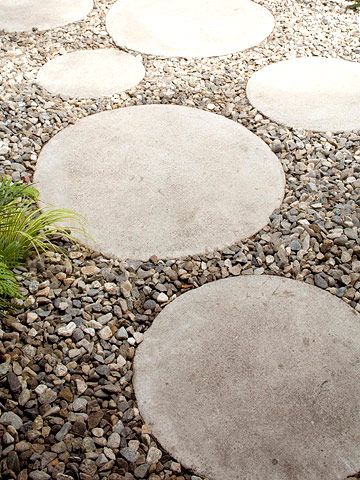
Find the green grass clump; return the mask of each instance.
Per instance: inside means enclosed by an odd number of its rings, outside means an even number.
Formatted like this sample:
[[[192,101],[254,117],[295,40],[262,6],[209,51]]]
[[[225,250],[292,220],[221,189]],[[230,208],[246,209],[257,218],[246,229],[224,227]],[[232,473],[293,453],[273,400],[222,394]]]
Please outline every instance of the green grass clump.
[[[24,184],[20,182],[14,182],[10,179],[5,178],[0,181],[0,314],[6,313],[11,307],[13,299],[21,298],[21,293],[14,274],[12,270],[25,262],[28,257],[35,253],[40,254],[49,250],[59,251],[58,247],[53,243],[54,235],[60,235],[73,240],[67,229],[58,225],[70,219],[78,219],[77,215],[70,211],[62,209],[50,209],[42,210],[36,205],[40,194],[34,186]]]

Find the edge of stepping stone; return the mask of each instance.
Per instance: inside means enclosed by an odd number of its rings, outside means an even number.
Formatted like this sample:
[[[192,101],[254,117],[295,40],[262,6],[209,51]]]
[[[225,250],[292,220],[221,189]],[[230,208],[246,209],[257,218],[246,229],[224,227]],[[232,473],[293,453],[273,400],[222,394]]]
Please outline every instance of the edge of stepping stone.
[[[145,332],[143,341],[137,348],[133,364],[133,382],[135,395],[142,419],[149,425],[153,435],[166,451],[186,468],[198,474],[213,480],[223,480],[222,475],[214,476],[211,467],[207,469],[199,468],[196,462],[196,450],[191,458],[185,454],[185,459],[183,452],[179,452],[177,446],[169,440],[169,435],[162,433],[161,429],[159,434],[155,423],[154,427],[149,408],[146,404],[146,398],[147,386],[145,389],[144,398],[139,398],[138,394],[139,390],[144,390],[142,387],[145,373],[139,373],[139,365],[145,361],[146,368],[154,370],[155,366],[150,366],[148,359],[148,351],[144,359],[139,360],[143,350],[148,349],[147,340],[151,336],[150,342],[152,346],[160,341],[158,337],[164,334],[164,330],[169,329],[176,328],[176,324],[171,324],[171,314],[176,313],[177,305],[185,303],[189,308],[190,312],[192,302],[190,300],[198,295],[198,289],[203,292],[213,290],[216,285],[220,283],[224,286],[230,283],[252,282],[261,280],[266,282],[267,279],[276,279],[280,286],[288,282],[292,284],[300,284],[299,300],[302,296],[306,297],[306,290],[312,293],[316,291],[316,295],[326,303],[331,297],[331,303],[337,304],[347,317],[349,314],[348,331],[353,318],[354,331],[360,329],[360,314],[348,304],[336,296],[313,285],[307,283],[282,276],[270,275],[242,275],[244,276],[232,277],[208,283],[183,294],[178,297],[168,305],[157,315],[149,329]],[[344,467],[344,477],[338,477],[345,478],[347,473],[349,475],[354,475],[355,466],[349,464]],[[161,351],[154,350],[154,358],[161,362]],[[200,298],[200,304],[204,305],[208,294]],[[292,480],[291,471],[288,476],[281,476],[281,479]],[[291,296],[291,287],[289,293],[284,288],[282,294]],[[279,478],[275,472],[271,478]],[[278,286],[272,294],[275,296]],[[159,419],[159,410],[155,416]],[[285,461],[283,468],[287,465]],[[335,328],[340,328],[338,324]],[[325,335],[329,332],[324,331]],[[226,479],[230,478],[227,474]],[[239,479],[243,478],[240,474]],[[237,287],[232,287],[233,290]]]
[[[268,8],[252,0],[248,0],[258,11],[268,15],[269,19],[269,26],[271,23],[271,28],[268,29],[261,40],[257,41],[256,43],[250,42],[251,44],[243,48],[228,48],[221,52],[210,54],[191,53],[187,54],[179,51],[178,53],[160,52],[161,49],[146,47],[144,48],[135,46],[133,42],[128,42],[116,34],[112,32],[112,26],[110,23],[113,19],[114,16],[118,15],[118,10],[121,9],[123,1],[121,0],[116,0],[106,14],[105,27],[108,33],[113,40],[115,44],[121,48],[125,48],[136,52],[161,58],[183,58],[187,59],[192,58],[211,58],[227,56],[246,51],[262,44],[266,41],[273,32],[276,24],[274,15]]]
[[[240,132],[244,130],[244,142],[248,136],[255,139],[254,152],[256,148],[259,152],[266,152],[266,158],[271,159],[272,177],[276,179],[276,191],[272,190],[272,203],[266,211],[266,218],[263,210],[255,216],[256,220],[260,214],[261,223],[258,219],[253,226],[254,220],[242,233],[230,229],[225,237],[210,243],[208,237],[198,246],[191,248],[185,245],[178,245],[169,252],[169,247],[155,250],[149,248],[138,253],[131,249],[122,253],[113,248],[101,246],[101,240],[92,242],[87,239],[80,238],[79,241],[93,250],[101,251],[105,255],[117,258],[134,259],[142,259],[146,261],[151,255],[155,254],[160,258],[181,258],[193,254],[200,254],[219,250],[251,237],[267,225],[270,217],[274,210],[280,208],[285,194],[285,174],[279,159],[264,141],[242,125],[223,116],[190,107],[171,105],[147,105],[128,107],[116,110],[101,112],[81,119],[73,125],[62,130],[49,140],[40,153],[34,178],[40,185],[41,199],[46,202],[62,206],[57,188],[53,185],[46,189],[45,198],[40,184],[45,185],[48,168],[53,168],[46,160],[51,151],[61,149],[61,142],[70,137],[75,129],[85,130],[88,122],[91,126],[96,114],[98,121],[111,115],[115,121],[124,121],[124,117],[120,116],[126,111],[130,113],[130,109],[154,109],[163,110],[162,117],[167,114],[167,110],[181,109],[189,112],[193,110],[199,116],[214,117],[219,119],[219,128],[225,123],[230,122],[231,128]],[[173,117],[174,113],[169,112],[169,118]],[[75,206],[64,205],[74,210]],[[261,185],[266,189],[266,184]],[[183,120],[187,117],[181,116]],[[262,196],[260,191],[258,196]],[[266,162],[263,167],[266,168]],[[44,165],[44,169],[40,168]]]
[[[74,19],[68,20],[64,20],[65,23],[61,22],[62,23],[54,23],[54,25],[40,26],[34,25],[30,27],[22,28],[23,27],[17,28],[10,28],[0,25],[0,30],[4,30],[5,33],[30,33],[35,29],[40,32],[44,32],[48,30],[52,30],[58,28],[64,27],[68,25],[82,21],[91,13],[94,8],[94,0],[83,0],[85,6],[87,3],[87,8],[84,8],[83,13],[75,15]],[[56,0],[59,2],[62,0]],[[46,0],[42,0],[45,2]]]
[[[288,64],[290,65],[297,61],[301,64],[314,62],[314,64],[320,61],[335,61],[339,63],[339,69],[341,70],[340,63],[357,65],[360,71],[360,64],[354,61],[333,57],[311,56],[301,56],[293,58],[285,59],[266,65],[255,71],[249,79],[246,86],[246,95],[251,105],[258,111],[271,121],[290,129],[295,129],[323,133],[329,132],[333,134],[346,133],[356,131],[360,129],[360,115],[358,122],[354,122],[354,127],[347,126],[343,128],[337,127],[332,128],[328,126],[321,127],[314,124],[310,125],[311,120],[306,118],[302,126],[300,117],[294,121],[293,119],[288,120],[286,113],[280,110],[279,112],[275,110],[271,113],[272,107],[261,102],[261,95],[260,91],[253,91],[258,79],[261,79],[267,71],[273,71],[279,65],[284,66]],[[331,96],[329,96],[328,104],[331,104]],[[279,102],[283,99],[279,95]],[[346,74],[344,74],[344,82],[346,79]],[[330,120],[325,119],[325,123]],[[349,98],[352,96],[350,92]],[[308,108],[312,108],[311,104]],[[305,125],[308,120],[308,125]]]
[[[140,59],[129,53],[111,47],[109,48],[85,49],[71,51],[64,54],[60,54],[55,56],[42,65],[38,71],[35,82],[42,88],[52,95],[61,97],[65,99],[77,99],[98,98],[107,97],[124,92],[136,87],[145,77],[146,71],[143,63]],[[104,88],[103,93],[93,94],[78,94],[62,91],[58,81],[54,87],[52,85],[52,80],[48,78],[48,74],[52,75],[52,69],[59,66],[59,73],[61,69],[68,66],[63,64],[64,56],[65,58],[71,60],[71,58],[81,57],[81,54],[86,53],[82,61],[86,61],[87,52],[91,52],[95,55],[103,51],[118,57],[119,64],[124,59],[131,62],[138,70],[135,75],[133,75],[136,80],[129,82],[124,87],[118,88],[107,88],[106,92]],[[96,75],[96,71],[94,69],[94,75]],[[81,86],[79,85],[79,90],[81,90]],[[75,88],[73,85],[70,89]],[[64,89],[66,91],[66,85]]]

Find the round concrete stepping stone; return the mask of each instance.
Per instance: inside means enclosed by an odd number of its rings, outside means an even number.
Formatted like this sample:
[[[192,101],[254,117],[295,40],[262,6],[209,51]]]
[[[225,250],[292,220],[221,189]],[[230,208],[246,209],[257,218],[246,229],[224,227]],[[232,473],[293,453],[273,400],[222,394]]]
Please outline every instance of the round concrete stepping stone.
[[[273,64],[258,71],[250,78],[247,87],[247,93],[249,100],[254,107],[273,120],[287,126],[317,131],[339,132],[360,129],[360,64],[339,59],[316,57],[306,57],[288,60]]]
[[[203,57],[224,55],[243,50],[256,45],[263,41],[272,31],[274,26],[274,18],[267,9],[249,0],[199,0],[195,2],[191,0],[118,0],[109,11],[106,20],[107,29],[117,45],[124,46],[144,53],[162,56]]]
[[[284,278],[268,276],[242,276],[212,283],[185,294],[166,307],[158,316],[136,352],[134,386],[141,414],[162,446],[184,466],[212,480],[256,479],[297,480],[342,479],[360,470],[360,315],[338,298],[313,286]]]
[[[97,50],[86,50],[76,51],[63,55],[55,57],[44,65],[38,72],[37,81],[42,87],[55,94],[60,94],[64,96],[81,98],[106,96],[121,92],[133,87],[141,81],[145,75],[145,71],[141,61],[136,58],[132,55],[113,49],[99,49]]]
[[[10,32],[23,31],[30,31],[34,28],[41,30],[45,30],[66,25],[81,20],[89,14],[93,7],[93,0],[0,0],[0,28]]]
[[[84,215],[88,222],[88,230],[94,241],[89,244],[102,252],[120,257],[145,260],[154,254],[160,257],[177,257],[223,246],[250,236],[267,224],[271,213],[281,204],[284,192],[284,174],[278,159],[264,142],[240,125],[219,115],[181,106],[149,105],[125,108],[90,116],[63,130],[47,143],[40,154],[37,167],[36,179],[44,202],[72,209]]]

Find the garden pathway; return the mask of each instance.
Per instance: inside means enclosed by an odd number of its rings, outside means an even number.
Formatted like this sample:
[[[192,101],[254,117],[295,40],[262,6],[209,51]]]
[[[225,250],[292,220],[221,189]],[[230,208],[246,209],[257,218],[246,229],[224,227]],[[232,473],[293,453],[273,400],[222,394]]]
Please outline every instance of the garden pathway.
[[[181,296],[160,313],[147,333],[136,354],[134,384],[140,411],[162,445],[184,465],[199,474],[215,480],[269,479],[295,479],[299,480],[344,479],[360,466],[358,411],[360,390],[359,373],[360,316],[342,301],[313,286],[280,277],[268,276],[242,276],[212,283]]]
[[[258,110],[275,121],[287,126],[317,131],[336,132],[356,130],[360,128],[360,64],[340,59],[317,57],[305,57],[284,61],[270,65],[256,72],[250,79],[247,86],[247,94],[250,101]]]
[[[38,71],[37,82],[43,87],[53,94],[59,94],[65,97],[74,97],[79,98],[109,96],[129,89],[137,85],[143,78],[145,74],[144,68],[140,60],[129,54],[113,49],[99,49],[95,50],[82,50],[55,57],[49,61]]]
[[[293,57],[320,55],[359,60],[357,24],[352,15],[333,3],[261,0],[261,5],[248,0],[204,1],[120,0],[110,7],[105,0],[96,0],[93,12],[80,24],[66,25],[85,17],[93,5],[89,0],[48,2],[45,12],[41,0],[0,0],[0,28],[4,28],[4,61],[0,56],[6,123],[0,125],[0,168],[14,179],[32,180],[33,171],[44,201],[81,212],[88,220],[90,237],[81,245],[63,244],[68,256],[46,255],[16,273],[24,292],[23,311],[0,327],[0,409],[0,477],[39,480],[135,480],[199,480],[198,474],[212,480],[249,479],[254,480],[341,480],[360,471],[358,410],[360,406],[358,370],[360,291],[360,223],[357,209],[360,200],[358,131],[339,135],[287,129],[286,125],[338,131],[357,127],[358,112],[348,115],[358,103],[357,66],[338,60],[282,61]],[[120,54],[132,64],[103,80],[91,62],[76,61],[85,55],[104,63],[113,44],[105,28],[119,47],[137,50]],[[326,72],[325,85],[319,85],[318,67],[301,70],[307,81],[298,82],[300,62],[313,62]],[[338,95],[340,83],[354,88],[354,96]],[[60,67],[55,86],[45,72]],[[244,88],[249,77],[248,97],[267,118],[249,105]],[[272,105],[266,93],[271,92],[278,106]],[[274,86],[277,81],[282,84],[282,97]],[[348,112],[336,115],[335,104]],[[124,85],[125,73],[134,80]],[[55,31],[37,31],[62,25]],[[143,77],[140,55],[147,71]]]
[[[39,157],[35,178],[45,203],[74,210],[85,217],[90,238],[87,243],[104,253],[118,257],[145,261],[153,255],[171,258],[200,253],[247,238],[266,225],[273,210],[280,206],[284,193],[284,175],[280,162],[267,145],[244,127],[224,117],[200,110],[178,106],[160,105],[148,105],[121,109],[90,116],[60,132],[43,149]]]
[[[265,39],[271,32],[274,26],[274,18],[268,10],[256,3],[249,0],[205,0],[201,2],[190,0],[131,0],[122,0],[116,2],[109,11],[106,21],[107,30],[117,45],[149,54],[170,57],[176,56],[187,57],[199,57],[224,55],[240,51],[256,45]]]
[[[45,30],[69,24],[69,23],[78,21],[84,18],[93,9],[93,0],[45,0],[1,0],[0,5],[0,30],[3,29],[9,32],[30,31],[35,28],[41,30]]]

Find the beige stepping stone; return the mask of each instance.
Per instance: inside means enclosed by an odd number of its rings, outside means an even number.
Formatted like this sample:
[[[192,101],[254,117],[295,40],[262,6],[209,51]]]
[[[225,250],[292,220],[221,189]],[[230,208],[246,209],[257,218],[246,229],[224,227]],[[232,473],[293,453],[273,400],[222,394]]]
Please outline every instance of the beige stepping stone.
[[[93,7],[93,0],[0,0],[0,28],[10,32],[23,31],[30,31],[34,28],[41,30],[45,30],[66,25],[81,20],[89,14]]]
[[[360,315],[338,298],[313,286],[280,277],[246,275],[212,283],[183,295],[164,309],[147,332],[135,355],[134,384],[140,412],[154,435],[168,452],[184,466],[212,480],[314,480],[343,479],[360,470]]]
[[[267,9],[249,0],[175,0],[118,0],[109,11],[106,20],[107,29],[117,45],[122,46],[145,53],[162,56],[203,57],[224,55],[243,50],[261,43],[272,32],[274,25],[274,18]]]
[[[132,55],[113,49],[99,49],[97,50],[86,50],[76,51],[56,57],[45,64],[38,72],[37,81],[40,85],[52,93],[70,97],[84,98],[89,97],[98,97],[110,95],[124,91],[137,85],[144,77],[145,71],[141,61]]]
[[[250,236],[267,224],[272,211],[280,206],[284,192],[284,174],[279,161],[266,144],[242,126],[221,116],[188,107],[161,105],[146,105],[119,109],[90,116],[63,130],[47,143],[40,154],[35,179],[45,203],[72,209],[85,216],[92,241],[86,240],[90,245],[104,253],[119,257],[145,260],[154,254],[160,257],[176,257],[225,246]]]
[[[297,128],[319,131],[339,132],[360,129],[360,64],[339,59],[318,57],[307,57],[288,60],[273,64],[258,71],[250,78],[247,87],[247,95],[252,105],[265,115],[278,123]]]

